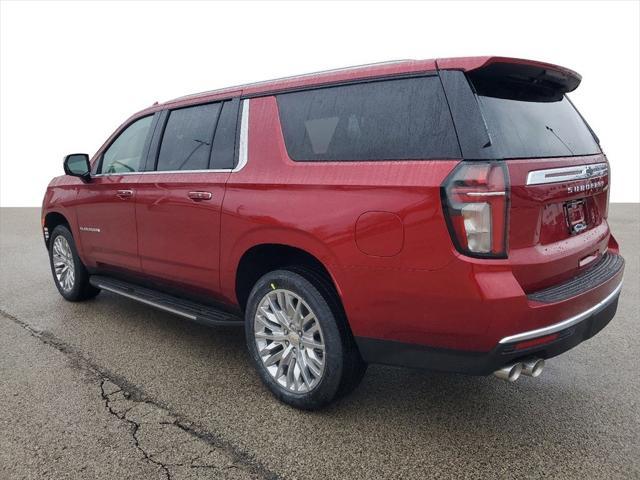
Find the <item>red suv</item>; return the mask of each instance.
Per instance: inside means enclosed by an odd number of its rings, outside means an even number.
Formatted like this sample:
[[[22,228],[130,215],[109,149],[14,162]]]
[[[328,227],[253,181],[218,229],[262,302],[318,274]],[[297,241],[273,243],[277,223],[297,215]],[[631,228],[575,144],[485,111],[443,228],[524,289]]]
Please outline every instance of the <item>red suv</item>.
[[[513,381],[521,374],[539,376],[545,361],[597,334],[615,315],[625,265],[608,225],[609,165],[596,136],[565,94],[577,88],[582,77],[569,69],[540,62],[497,57],[474,57],[385,63],[305,75],[193,95],[149,107],[125,121],[90,160],[86,154],[70,154],[64,160],[65,175],[52,180],[43,201],[42,225],[56,287],[67,301],[85,300],[105,290],[207,325],[244,325],[249,354],[262,380],[280,400],[300,408],[318,408],[355,387],[369,362],[481,375],[491,374]]]

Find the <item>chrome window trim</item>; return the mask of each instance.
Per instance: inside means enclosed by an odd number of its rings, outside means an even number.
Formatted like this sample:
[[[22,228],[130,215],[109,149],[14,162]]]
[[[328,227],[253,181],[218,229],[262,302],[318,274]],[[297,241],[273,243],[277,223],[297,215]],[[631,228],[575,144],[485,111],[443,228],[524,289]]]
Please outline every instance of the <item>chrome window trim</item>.
[[[232,170],[234,173],[242,170],[247,163],[248,159],[248,138],[249,116],[249,111],[250,99],[244,99],[242,102],[239,142],[238,151],[238,165]]]
[[[240,125],[238,165],[232,169],[212,169],[190,170],[159,170],[132,172],[108,173],[95,174],[91,177],[101,177],[131,175],[167,174],[209,173],[235,173],[240,171],[247,164],[248,158],[248,138],[249,98],[242,100],[242,107]]]
[[[545,327],[505,337],[500,340],[498,344],[504,344],[528,340],[555,333],[573,326],[584,320],[593,314],[597,313],[607,307],[620,292],[623,282],[622,279],[614,290],[602,300],[590,308],[581,313],[555,324]]]
[[[572,181],[586,179],[597,178],[606,175],[609,171],[607,163],[600,163],[596,164],[589,164],[532,171],[528,173],[526,185],[536,185]]]
[[[204,169],[200,170],[156,170],[150,171],[130,172],[99,174],[92,175],[92,177],[106,177],[110,176],[133,175],[163,174],[177,174],[200,173],[225,173],[232,172],[232,169]]]

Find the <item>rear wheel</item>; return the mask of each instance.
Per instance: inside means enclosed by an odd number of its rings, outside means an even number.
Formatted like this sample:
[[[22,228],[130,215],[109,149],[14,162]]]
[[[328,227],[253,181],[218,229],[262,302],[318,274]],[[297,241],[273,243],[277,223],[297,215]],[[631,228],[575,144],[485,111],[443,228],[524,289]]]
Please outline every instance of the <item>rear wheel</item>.
[[[89,275],[84,265],[78,255],[73,237],[67,226],[63,225],[59,225],[52,232],[49,244],[49,256],[51,269],[56,286],[61,295],[67,300],[72,301],[80,301],[95,297],[101,291],[89,284]]]
[[[316,409],[326,405],[337,397],[351,390],[361,379],[366,367],[360,358],[343,318],[330,306],[335,304],[335,299],[320,285],[291,270],[277,270],[264,275],[255,285],[249,297],[245,316],[247,345],[253,362],[264,383],[278,399],[297,408]]]

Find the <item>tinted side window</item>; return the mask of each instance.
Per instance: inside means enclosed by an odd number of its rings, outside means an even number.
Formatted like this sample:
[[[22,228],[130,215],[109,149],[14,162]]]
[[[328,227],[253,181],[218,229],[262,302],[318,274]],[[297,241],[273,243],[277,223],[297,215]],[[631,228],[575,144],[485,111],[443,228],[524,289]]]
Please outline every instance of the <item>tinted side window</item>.
[[[157,163],[157,171],[192,170],[208,169],[212,142],[220,108],[220,104],[216,103],[183,108],[171,111],[165,127]]]
[[[152,115],[137,120],[124,130],[108,148],[103,155],[100,171],[97,173],[119,173],[136,172],[140,170],[143,165],[143,156],[145,152],[145,148],[153,118]]]
[[[238,112],[239,100],[228,101],[223,104],[222,109],[216,130],[213,144],[211,164],[211,169],[230,169],[234,167],[236,127]]]
[[[439,78],[435,76],[416,78],[391,80],[326,88],[278,95],[277,98],[286,146],[290,157],[298,161],[348,161],[461,158],[460,151],[450,114]]]

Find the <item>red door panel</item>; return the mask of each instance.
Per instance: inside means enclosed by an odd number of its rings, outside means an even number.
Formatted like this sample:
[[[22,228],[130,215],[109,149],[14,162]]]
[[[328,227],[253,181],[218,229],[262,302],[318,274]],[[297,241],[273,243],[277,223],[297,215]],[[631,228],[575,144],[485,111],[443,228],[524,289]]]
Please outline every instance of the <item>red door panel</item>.
[[[135,272],[140,271],[140,262],[138,256],[135,210],[135,190],[139,175],[109,175],[92,177],[91,181],[78,190],[77,205],[76,209],[79,234],[84,253],[88,262],[93,266],[117,267]]]
[[[145,274],[183,286],[194,287],[204,292],[216,296],[219,289],[219,262],[220,212],[229,172],[204,172],[166,173],[159,172],[141,175],[140,181],[136,187],[136,210],[139,250],[142,268]]]

